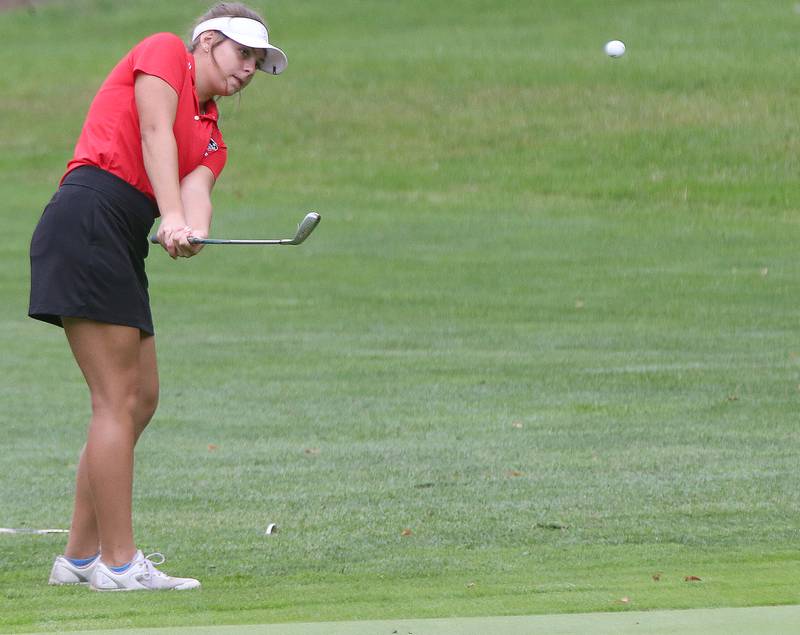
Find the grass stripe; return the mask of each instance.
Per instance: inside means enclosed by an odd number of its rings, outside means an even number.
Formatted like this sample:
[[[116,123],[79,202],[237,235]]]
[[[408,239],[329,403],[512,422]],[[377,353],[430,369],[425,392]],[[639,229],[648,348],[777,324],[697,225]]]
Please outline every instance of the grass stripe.
[[[413,620],[386,620],[355,622],[339,622],[170,628],[76,631],[69,635],[179,635],[185,633],[195,635],[462,635],[484,635],[488,633],[501,633],[505,635],[531,635],[537,633],[553,635],[640,635],[644,632],[648,635],[749,635],[756,633],[775,635],[795,635],[800,629],[800,606],[783,606],[722,609],[699,609],[683,611],[620,612],[583,614]]]

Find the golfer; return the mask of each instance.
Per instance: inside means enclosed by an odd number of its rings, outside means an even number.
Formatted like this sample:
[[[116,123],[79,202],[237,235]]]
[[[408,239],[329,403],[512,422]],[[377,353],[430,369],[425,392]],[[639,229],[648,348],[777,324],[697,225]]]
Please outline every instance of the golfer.
[[[55,558],[49,584],[88,584],[95,590],[191,589],[201,586],[196,579],[171,577],[155,568],[164,561],[159,553],[147,558],[137,549],[132,530],[132,491],[135,444],[156,410],[159,388],[155,343],[144,263],[148,250],[148,235],[156,217],[161,216],[157,239],[172,258],[194,256],[201,247],[188,242],[190,237],[208,237],[212,213],[210,193],[226,162],[227,150],[218,127],[217,97],[235,95],[249,84],[257,70],[279,75],[287,66],[286,54],[270,44],[264,19],[240,3],[219,3],[197,21],[188,47],[174,34],[159,33],[142,40],[113,69],[94,98],[61,185],[45,209],[32,237],[30,317],[63,327],[72,352],[89,386],[92,413],[86,442],[78,464],[73,518],[65,553]]]

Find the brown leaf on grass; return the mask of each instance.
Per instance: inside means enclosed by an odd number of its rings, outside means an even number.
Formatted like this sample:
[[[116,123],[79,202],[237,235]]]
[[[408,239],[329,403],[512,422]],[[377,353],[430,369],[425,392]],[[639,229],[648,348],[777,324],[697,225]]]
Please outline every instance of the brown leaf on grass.
[[[569,525],[557,522],[539,522],[535,524],[535,527],[540,529],[559,530],[565,530],[569,528]]]
[[[208,451],[212,452],[217,450],[218,448],[219,447],[215,444],[208,444]]]
[[[426,482],[424,483],[415,484],[413,488],[422,489],[423,489],[435,487],[436,483],[432,482]]]
[[[305,450],[305,454],[312,455],[319,455],[321,451],[319,448],[306,448]]]
[[[660,572],[652,575],[653,582],[654,581],[659,582],[661,579],[661,574]]]
[[[402,529],[401,536],[406,537],[413,535],[413,531],[409,528]]]
[[[510,470],[507,472],[507,476],[512,477],[519,477],[524,475],[524,473],[520,471],[516,470]]]
[[[699,577],[693,575],[689,575],[684,578],[684,581],[689,582],[699,582],[703,580]]]

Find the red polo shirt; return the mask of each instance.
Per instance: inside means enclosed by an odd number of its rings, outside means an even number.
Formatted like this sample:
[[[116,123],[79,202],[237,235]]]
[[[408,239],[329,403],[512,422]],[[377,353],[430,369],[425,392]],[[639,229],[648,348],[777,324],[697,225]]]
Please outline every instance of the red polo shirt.
[[[100,88],[91,105],[72,159],[67,166],[67,173],[80,166],[93,165],[116,175],[154,199],[154,193],[144,167],[139,119],[134,94],[134,82],[138,72],[156,76],[167,82],[178,93],[178,104],[173,131],[177,142],[179,178],[182,179],[200,165],[207,166],[218,178],[226,162],[227,150],[217,125],[218,115],[216,104],[212,101],[208,102],[206,112],[201,114],[195,86],[194,59],[178,36],[168,33],[159,33],[145,39],[133,48],[113,69]]]

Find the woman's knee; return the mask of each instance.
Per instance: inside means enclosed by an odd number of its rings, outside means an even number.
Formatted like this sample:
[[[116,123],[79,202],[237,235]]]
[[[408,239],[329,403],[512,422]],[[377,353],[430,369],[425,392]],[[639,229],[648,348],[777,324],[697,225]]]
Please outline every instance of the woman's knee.
[[[144,426],[150,421],[157,409],[159,398],[159,392],[157,387],[143,391],[140,393],[137,406],[138,412],[138,419],[144,422]]]
[[[144,389],[139,392],[135,420],[137,431],[137,437],[146,428],[156,411],[158,405],[159,395],[158,385],[156,384]]]
[[[138,391],[139,402],[138,407],[137,424],[141,433],[153,416],[157,408],[159,399],[159,381],[154,336],[141,338],[140,345],[139,386]]]
[[[108,392],[93,390],[91,393],[91,399],[93,418],[100,420],[109,420],[122,422],[127,421],[133,421],[136,417],[137,403],[138,399],[135,391],[118,391]]]

